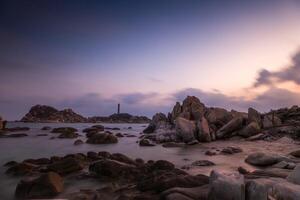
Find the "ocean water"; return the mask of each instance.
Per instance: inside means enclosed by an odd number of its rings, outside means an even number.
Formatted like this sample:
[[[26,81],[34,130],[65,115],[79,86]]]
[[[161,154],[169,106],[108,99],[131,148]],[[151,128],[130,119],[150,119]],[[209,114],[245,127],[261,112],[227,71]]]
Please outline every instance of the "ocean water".
[[[30,123],[12,122],[7,125],[9,127],[25,126],[30,128],[30,131],[21,131],[16,133],[26,133],[30,136],[19,138],[0,138],[0,200],[14,199],[14,192],[18,182],[21,177],[12,177],[5,174],[6,168],[2,166],[7,162],[13,160],[19,162],[28,158],[33,158],[50,157],[56,155],[61,156],[72,153],[85,153],[89,151],[93,151],[97,152],[102,151],[107,151],[113,153],[122,153],[133,158],[141,158],[145,160],[157,160],[161,159],[168,160],[172,162],[179,167],[186,164],[187,160],[197,160],[204,151],[202,148],[191,147],[183,148],[165,148],[160,145],[152,147],[140,147],[137,142],[140,134],[147,124],[109,124],[101,123],[106,127],[114,128],[115,127],[122,129],[120,130],[109,130],[115,133],[127,133],[136,135],[138,137],[127,137],[119,138],[119,142],[116,144],[100,144],[96,145],[83,143],[85,144],[75,146],[73,143],[77,139],[86,140],[85,134],[81,132],[83,129],[97,124],[79,123],[70,124],[62,123]],[[58,139],[60,138],[50,139],[50,138],[58,135],[49,131],[42,131],[41,128],[45,126],[49,126],[53,128],[68,126],[76,128],[82,136],[75,139]],[[83,187],[90,187],[96,183],[77,182],[76,186],[72,186],[66,187],[66,191],[71,191]],[[46,133],[49,136],[36,136],[42,133]],[[132,127],[132,129],[128,129],[128,127]]]

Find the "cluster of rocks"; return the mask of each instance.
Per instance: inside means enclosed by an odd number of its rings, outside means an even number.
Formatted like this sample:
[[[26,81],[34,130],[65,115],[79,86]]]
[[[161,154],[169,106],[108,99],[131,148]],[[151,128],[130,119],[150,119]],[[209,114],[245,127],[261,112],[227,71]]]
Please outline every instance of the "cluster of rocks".
[[[54,156],[50,158],[27,159],[19,163],[12,160],[4,165],[7,167],[6,173],[11,176],[26,176],[17,184],[15,192],[15,196],[20,199],[30,199],[53,198],[60,194],[60,198],[66,198],[71,200],[84,199],[100,199],[104,200],[115,199],[119,200],[124,199],[129,200],[134,199],[199,200],[265,200],[269,199],[296,200],[300,198],[300,163],[300,150],[291,153],[287,156],[282,156],[263,153],[255,153],[248,155],[244,161],[252,165],[265,168],[258,169],[251,172],[241,167],[235,172],[221,172],[216,170],[212,170],[209,177],[201,174],[195,175],[191,175],[184,171],[175,167],[174,163],[164,160],[154,161],[150,160],[146,162],[140,158],[132,159],[123,154],[117,153],[111,154],[108,152],[94,152],[71,154],[62,157],[58,156]],[[77,192],[67,193],[63,193],[66,186],[64,182],[76,181],[78,179],[93,179],[101,181],[105,186],[96,190],[90,189],[81,190]],[[183,169],[187,169],[191,167],[214,166],[213,162],[205,160],[194,161],[190,166],[184,166]]]
[[[78,114],[71,109],[65,109],[60,111],[50,106],[42,105],[34,105],[30,110],[20,121],[25,122],[55,122],[78,123],[132,123],[149,123],[150,119],[144,116],[134,116],[127,113],[114,114],[107,117],[102,117],[98,116],[86,118],[81,115]]]
[[[144,116],[134,116],[130,114],[126,113],[120,113],[118,114],[113,114],[109,116],[106,117],[100,116],[89,117],[88,120],[91,123],[148,123],[151,121],[148,117]]]
[[[300,137],[300,108],[294,106],[289,109],[281,109],[262,114],[252,108],[248,108],[248,113],[244,113],[235,111],[228,111],[222,108],[211,107],[207,107],[197,98],[193,96],[188,96],[181,105],[178,101],[174,106],[172,111],[166,115],[162,113],[158,113],[154,115],[148,127],[143,132],[146,134],[152,134],[157,142],[184,142],[189,144],[193,144],[199,142],[209,142],[220,139],[230,138],[234,136],[239,136],[250,140],[265,139],[271,139],[280,137],[284,135],[288,135],[295,139]],[[260,134],[258,138],[257,134]]]

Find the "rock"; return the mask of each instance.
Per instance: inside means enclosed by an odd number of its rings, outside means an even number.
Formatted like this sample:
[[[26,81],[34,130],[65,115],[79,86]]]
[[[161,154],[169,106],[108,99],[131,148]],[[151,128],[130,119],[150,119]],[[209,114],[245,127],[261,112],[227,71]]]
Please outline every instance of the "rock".
[[[51,130],[52,128],[48,126],[44,126],[41,130]]]
[[[208,184],[208,177],[204,175],[200,175],[194,176],[180,173],[176,175],[176,171],[172,170],[174,171],[165,172],[159,175],[155,175],[142,180],[138,182],[137,187],[138,189],[142,191],[146,191],[153,190],[157,192],[161,192],[175,187],[190,188],[202,186]]]
[[[176,134],[179,139],[184,142],[187,143],[192,141],[195,140],[196,128],[196,126],[194,122],[192,121],[190,121],[181,117],[178,117],[176,120]]]
[[[280,125],[281,125],[281,121],[279,117],[278,117],[273,113],[265,115],[263,117],[263,128],[265,128],[265,129]]]
[[[180,143],[170,142],[166,142],[168,143],[163,143],[162,146],[166,148],[180,147],[184,147],[186,145],[184,143]]]
[[[28,127],[15,127],[11,128],[6,128],[5,131],[10,132],[24,131],[28,131],[31,129]]]
[[[114,136],[119,137],[124,137],[124,135],[120,133],[118,133]]]
[[[56,162],[52,164],[47,166],[47,170],[49,171],[53,171],[60,174],[61,175],[65,175],[82,170],[83,168],[83,166],[81,162],[75,159],[70,157],[71,158],[66,158],[62,160]]]
[[[73,138],[77,138],[78,136],[78,134],[74,132],[63,132],[65,133],[61,133],[58,137],[59,138],[68,138],[72,139]]]
[[[48,136],[48,134],[38,134],[35,136]]]
[[[123,154],[119,153],[115,153],[111,155],[110,156],[109,158],[113,160],[119,161],[120,162],[129,164],[134,165],[136,164],[134,160]]]
[[[300,158],[300,150],[297,150],[292,152],[289,154],[295,157]]]
[[[252,141],[261,140],[265,139],[267,136],[267,135],[263,133],[258,133],[260,134],[254,135],[252,136],[247,138],[248,141]]]
[[[195,162],[191,163],[191,165],[186,165],[181,168],[184,169],[189,169],[195,167],[211,166],[213,166],[216,164],[211,161],[207,160],[199,160],[197,161],[193,161]]]
[[[98,155],[101,157],[106,158],[110,158],[111,156],[111,154],[110,153],[105,151],[100,151],[102,152],[98,152]]]
[[[297,165],[293,171],[288,175],[287,180],[288,181],[295,184],[300,185],[300,165]]]
[[[227,147],[221,150],[222,153],[227,154],[233,154],[242,152],[242,149],[240,147],[236,147],[230,146],[231,147]]]
[[[261,127],[262,123],[262,117],[260,113],[256,110],[255,109],[250,107],[248,110],[248,121],[249,123],[254,122],[258,124],[259,128]]]
[[[2,166],[9,167],[14,166],[18,164],[18,162],[14,161],[10,161],[6,163]]]
[[[161,193],[160,195],[162,199],[171,200],[189,200],[193,199],[202,200],[206,200],[208,195],[209,188],[209,184],[198,187],[188,188],[177,187],[169,189]]]
[[[236,117],[231,120],[226,124],[219,129],[216,133],[216,137],[219,139],[230,137],[232,136],[233,132],[238,130],[242,128],[243,124],[243,120],[244,121],[242,117]]]
[[[99,130],[100,131],[104,131],[105,127],[103,125],[97,124],[99,125],[93,125],[92,128],[95,128]]]
[[[276,168],[285,169],[294,169],[296,166],[296,164],[292,162],[290,162],[282,161],[278,163],[272,166],[272,167]]]
[[[40,176],[41,177],[31,180],[21,180],[17,186],[15,193],[16,198],[21,199],[28,199],[45,198],[49,198],[54,197],[63,191],[64,186],[63,183],[63,178],[58,175],[58,174],[53,172],[49,172]]]
[[[238,134],[243,137],[247,138],[255,135],[259,133],[260,131],[260,127],[258,123],[253,121],[253,122],[250,123],[240,131],[239,132]]]
[[[170,124],[169,125],[169,121],[165,114],[161,113],[156,113],[152,118],[151,122],[150,123],[147,128],[143,130],[143,133],[152,133],[157,129],[163,129],[167,128]]]
[[[10,134],[6,135],[6,137],[15,138],[21,137],[25,137],[29,135],[28,134],[22,133],[13,133],[15,134]]]
[[[245,200],[245,186],[244,179],[243,175],[237,173],[227,174],[222,174],[213,170],[211,173],[209,180],[210,186],[208,197],[209,200]]]
[[[25,163],[29,163],[35,165],[47,165],[51,163],[51,160],[47,158],[41,158],[37,159],[27,159],[22,162]]]
[[[246,199],[249,200],[264,200],[268,199],[273,200],[296,200],[300,198],[300,186],[292,183],[290,183],[282,179],[257,179],[253,180],[247,181],[246,188]]]
[[[51,132],[52,133],[73,133],[79,131],[77,129],[70,127],[62,127],[58,128],[54,128]]]
[[[92,151],[88,151],[90,152],[87,152],[87,158],[92,160],[93,161],[98,160],[102,157],[99,157],[98,153]]]
[[[202,103],[200,101],[197,97],[193,96],[187,96],[184,100],[182,106],[182,114],[179,116],[185,118],[188,120],[200,120],[202,116],[203,117],[206,110],[205,105]]]
[[[269,177],[280,178],[287,178],[290,172],[290,170],[284,169],[275,168],[272,168],[268,169],[258,169],[253,171],[248,174],[247,173],[247,178],[259,178],[264,177],[271,178]]]
[[[226,110],[222,108],[210,108],[208,111],[207,117],[206,115],[209,124],[213,124],[218,128],[222,127],[224,125],[229,122],[232,118],[232,115]]]
[[[281,158],[279,156],[270,154],[266,154],[261,152],[257,153],[253,153],[247,156],[246,160],[244,161],[252,165],[257,166],[268,166],[273,165],[281,161]]]
[[[74,145],[80,145],[84,143],[82,140],[78,139],[79,140],[74,141]]]
[[[181,114],[182,110],[181,106],[179,102],[175,102],[177,103],[175,104],[171,113],[171,117],[172,121],[175,121],[177,117]]]
[[[211,151],[209,150],[205,152],[205,155],[212,156],[216,155],[218,154],[214,151]]]
[[[155,144],[154,144],[147,139],[143,139],[139,141],[139,145],[142,146],[155,146]]]
[[[116,143],[118,142],[118,138],[115,136],[111,134],[103,133],[99,133],[92,135],[86,142],[86,143],[93,144],[111,144]]]
[[[253,179],[255,180],[251,180],[247,181],[246,186],[246,199],[249,200],[268,200],[268,193],[270,192],[268,192],[272,187],[272,181],[265,179]]]
[[[210,142],[212,139],[210,134],[210,130],[208,122],[205,117],[203,117],[200,119],[202,120],[197,123],[197,129],[198,129],[197,133],[197,137],[198,141],[203,142]]]
[[[146,127],[143,131],[143,133],[153,133],[154,132],[156,128],[155,125],[150,123],[148,126],[149,127]]]
[[[104,117],[102,116],[96,116],[88,118],[88,122],[93,123],[149,123],[150,121],[150,119],[148,117],[144,116],[134,116],[127,113],[120,113],[118,114],[116,113],[109,116]]]
[[[61,122],[74,123],[87,122],[86,118],[76,113],[71,109],[65,109],[60,111],[52,107],[43,105],[37,105],[32,107],[28,113],[20,120],[23,122]]]
[[[15,165],[13,165],[9,168],[6,170],[6,174],[8,174],[18,176],[24,175],[28,174],[32,172],[34,168],[38,167],[37,166],[29,163],[25,163],[25,162],[23,163],[19,163]]]
[[[86,128],[81,131],[84,133],[86,133],[86,137],[88,137],[88,138],[95,134],[99,133],[100,132],[99,129],[92,127],[88,128]]]
[[[173,170],[175,167],[176,166],[172,163],[168,161],[164,160],[159,160],[155,162],[152,167],[153,170]]]
[[[136,168],[134,165],[132,165],[124,163],[114,160],[104,159],[106,160],[101,160],[97,162],[90,165],[89,167],[89,171],[95,174],[100,177],[104,176],[112,178],[119,178],[123,176],[129,176],[133,174]]]

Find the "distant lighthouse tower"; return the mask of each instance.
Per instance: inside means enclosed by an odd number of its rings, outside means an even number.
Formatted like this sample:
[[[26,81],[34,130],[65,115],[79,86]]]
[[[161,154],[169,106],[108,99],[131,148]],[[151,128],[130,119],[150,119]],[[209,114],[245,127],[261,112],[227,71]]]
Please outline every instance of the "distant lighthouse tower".
[[[118,103],[118,107],[117,114],[120,114],[120,103]]]

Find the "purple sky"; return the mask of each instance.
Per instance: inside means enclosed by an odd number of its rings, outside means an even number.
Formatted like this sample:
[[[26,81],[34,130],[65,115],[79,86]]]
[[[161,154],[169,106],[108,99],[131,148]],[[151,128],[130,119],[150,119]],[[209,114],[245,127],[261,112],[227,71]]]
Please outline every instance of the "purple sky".
[[[299,104],[300,98],[300,55],[299,51],[300,37],[300,2],[296,0],[266,0],[240,1],[236,0],[222,1],[194,1],[190,0],[134,1],[92,1],[66,0],[22,1],[0,1],[0,65],[1,69],[0,88],[0,115],[11,120],[19,119],[35,104],[55,105],[58,109],[71,108],[85,116],[106,115],[116,112],[116,103],[121,102],[122,112],[151,116],[156,112],[168,112],[176,101],[180,101],[187,95],[197,95],[207,106],[217,106],[246,111],[250,105],[262,111]]]

